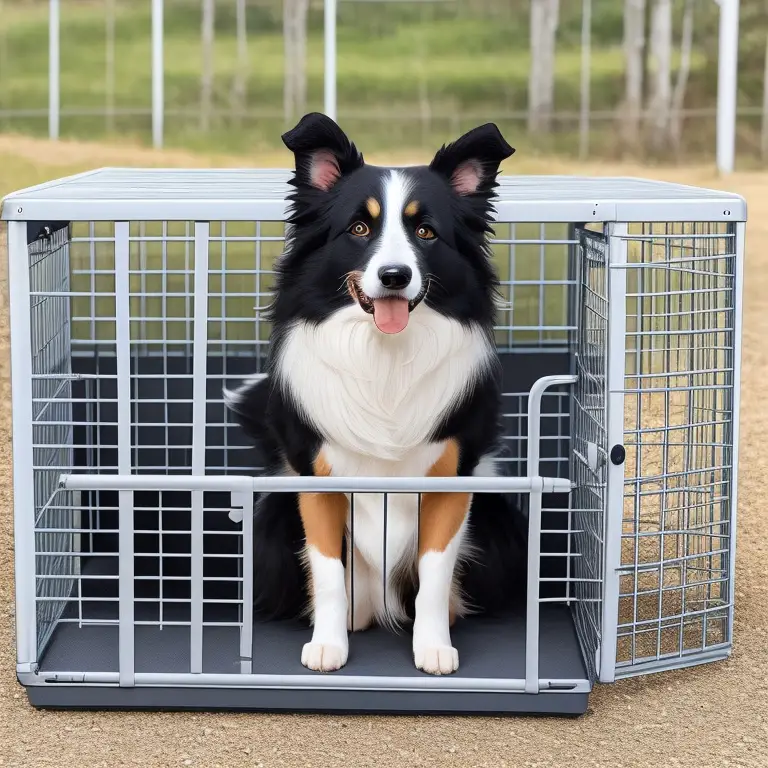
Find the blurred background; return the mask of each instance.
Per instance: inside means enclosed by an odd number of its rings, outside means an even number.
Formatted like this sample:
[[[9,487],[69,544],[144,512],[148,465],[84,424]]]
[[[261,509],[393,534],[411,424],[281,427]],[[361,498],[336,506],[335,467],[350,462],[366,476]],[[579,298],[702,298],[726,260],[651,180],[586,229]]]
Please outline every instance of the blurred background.
[[[666,164],[715,162],[719,7],[714,0],[337,0],[337,120],[370,153],[432,148],[483,121],[495,120],[519,152],[583,160],[633,160]],[[205,152],[244,154],[281,148],[279,135],[308,110],[323,110],[323,0],[164,0],[164,147]],[[60,137],[152,144],[151,0],[60,0]],[[49,0],[0,0],[0,133],[49,136]],[[737,165],[744,170],[768,165],[768,0],[741,0],[736,140]]]

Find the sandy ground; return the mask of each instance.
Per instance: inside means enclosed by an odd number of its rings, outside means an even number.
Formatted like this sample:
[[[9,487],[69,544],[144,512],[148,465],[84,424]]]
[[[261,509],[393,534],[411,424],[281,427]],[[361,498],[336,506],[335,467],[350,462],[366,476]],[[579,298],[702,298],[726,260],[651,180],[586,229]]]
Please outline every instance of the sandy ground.
[[[623,766],[768,766],[768,518],[763,511],[764,479],[768,463],[759,446],[768,429],[768,409],[762,406],[768,393],[768,174],[738,174],[720,181],[705,169],[674,170],[600,166],[575,168],[537,160],[528,171],[644,175],[730,189],[746,195],[750,208],[746,279],[741,472],[739,506],[735,651],[727,662],[596,687],[587,714],[578,720],[522,718],[352,717],[252,714],[118,713],[57,713],[32,710],[14,677],[11,454],[5,256],[0,245],[0,464],[0,766],[216,766],[249,765],[264,768],[275,766],[416,766],[437,764],[496,767]],[[73,144],[66,164],[209,164],[179,152],[161,159],[140,150],[95,150]],[[0,152],[9,149],[39,160],[45,143],[29,141],[20,143],[0,137]]]

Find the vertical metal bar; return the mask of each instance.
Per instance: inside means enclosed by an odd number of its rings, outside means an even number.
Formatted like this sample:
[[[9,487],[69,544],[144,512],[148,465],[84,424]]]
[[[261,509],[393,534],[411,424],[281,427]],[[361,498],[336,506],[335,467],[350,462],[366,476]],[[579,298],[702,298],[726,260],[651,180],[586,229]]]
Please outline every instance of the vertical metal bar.
[[[717,166],[720,173],[730,173],[734,171],[737,107],[736,103],[737,85],[739,30],[739,0],[718,0],[720,7],[718,59],[717,116]]]
[[[324,5],[324,110],[326,115],[332,119],[336,119],[337,106],[336,57],[336,43],[337,0],[325,0]]]
[[[626,330],[626,271],[623,267],[627,262],[627,242],[628,226],[624,223],[607,225],[609,270],[608,277],[608,292],[609,324],[606,368],[607,374],[607,439],[609,452],[615,444],[623,445],[624,441],[625,338]],[[604,523],[604,560],[603,577],[602,632],[600,647],[599,678],[600,682],[613,682],[615,678],[619,592],[619,569],[621,562],[621,546],[624,482],[624,464],[616,465],[609,461],[607,476],[607,505]]]
[[[583,0],[583,12],[581,36],[581,75],[580,82],[581,92],[580,115],[580,130],[579,153],[581,159],[586,159],[589,153],[590,123],[590,95],[591,73],[591,35],[592,13],[592,0]]]
[[[740,394],[742,362],[742,336],[743,320],[742,316],[743,300],[744,266],[746,223],[738,222],[733,229],[735,257],[734,272],[734,294],[732,299],[733,313],[733,345],[732,360],[733,374],[731,439],[732,447],[732,466],[730,482],[730,492],[731,502],[728,529],[729,534],[728,581],[728,642],[732,642],[734,613],[735,589],[735,555],[738,509],[738,477],[740,422]]]
[[[33,410],[30,284],[30,261],[27,243],[27,222],[9,221],[8,226],[8,270],[10,313],[12,404],[13,427],[12,432],[14,504],[15,566],[17,660],[18,664],[30,664],[36,661],[36,601],[34,512],[35,498],[30,499],[30,489],[34,489],[33,452]]]
[[[115,222],[115,255],[116,331],[118,423],[117,432],[118,474],[131,475],[131,339],[130,316],[129,222]],[[119,553],[119,673],[121,686],[134,686],[134,550],[133,491],[119,491],[118,527]]]
[[[115,15],[116,11],[115,6],[116,0],[106,0],[105,37],[106,35],[105,47],[106,111],[106,132],[111,135],[114,131],[115,105]]]
[[[152,0],[152,126],[153,146],[160,149],[163,145],[164,129],[164,72],[163,33],[164,17],[163,0]]]
[[[246,482],[244,491],[240,493],[243,508],[242,535],[243,554],[242,567],[243,586],[242,595],[243,604],[242,609],[242,623],[240,641],[240,655],[242,660],[250,660],[252,656],[253,610],[253,507],[254,498],[253,488]]]
[[[529,524],[528,543],[526,626],[525,670],[525,693],[539,693],[539,611],[541,528],[542,496],[540,480],[539,489],[530,491],[528,526]],[[529,459],[529,470],[531,464]]]
[[[193,397],[193,427],[191,471],[192,475],[203,475],[205,471],[207,362],[208,289],[209,238],[210,228],[209,222],[196,222],[194,232],[194,292]],[[190,672],[202,673],[203,625],[203,548],[204,522],[203,491],[193,491],[191,497],[192,501],[191,520],[191,561]]]
[[[59,137],[60,107],[60,5],[59,0],[50,0],[49,9],[49,138],[56,141]]]
[[[528,423],[527,476],[532,480],[532,488],[529,501],[526,621],[526,657],[525,689],[526,693],[539,693],[539,615],[541,543],[542,485],[539,466],[541,421],[541,401],[544,391],[551,386],[574,383],[575,378],[571,376],[549,376],[537,380],[531,388],[528,400]]]

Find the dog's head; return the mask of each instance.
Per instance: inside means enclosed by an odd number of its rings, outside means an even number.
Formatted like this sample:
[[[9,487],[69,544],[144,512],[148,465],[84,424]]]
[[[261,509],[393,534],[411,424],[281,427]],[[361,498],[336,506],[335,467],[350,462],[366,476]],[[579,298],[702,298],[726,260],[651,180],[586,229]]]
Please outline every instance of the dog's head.
[[[363,157],[337,124],[323,114],[307,114],[294,129],[283,135],[283,141],[296,157],[286,251],[276,267],[278,283],[272,317],[277,323],[299,319],[317,323],[347,305],[357,305],[383,333],[396,334],[407,328],[410,314],[422,304],[459,321],[491,324],[496,278],[487,247],[492,202],[500,162],[514,152],[493,123],[480,126],[439,150],[428,167],[384,168],[365,164]]]

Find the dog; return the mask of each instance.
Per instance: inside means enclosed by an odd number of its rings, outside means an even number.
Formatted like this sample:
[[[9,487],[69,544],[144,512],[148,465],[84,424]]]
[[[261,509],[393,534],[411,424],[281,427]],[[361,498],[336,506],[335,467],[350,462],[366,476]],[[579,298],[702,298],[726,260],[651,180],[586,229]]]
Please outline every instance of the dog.
[[[267,316],[273,325],[266,377],[223,393],[236,421],[262,452],[268,473],[305,476],[446,477],[499,474],[501,450],[501,369],[492,335],[499,283],[490,255],[491,214],[500,163],[514,152],[494,124],[481,125],[438,151],[428,166],[386,168],[369,165],[337,123],[322,114],[308,114],[281,138],[295,157],[284,251],[275,266],[275,291]],[[519,512],[505,495],[485,493],[362,494],[278,492],[259,498],[254,515],[254,606],[260,615],[273,618],[308,616],[313,627],[311,640],[302,647],[301,662],[308,669],[327,672],[342,668],[348,660],[348,633],[377,624],[397,630],[412,619],[412,652],[416,668],[430,674],[450,674],[459,668],[449,629],[457,618],[476,612],[504,610],[514,595],[525,594],[525,544],[518,527]]]

